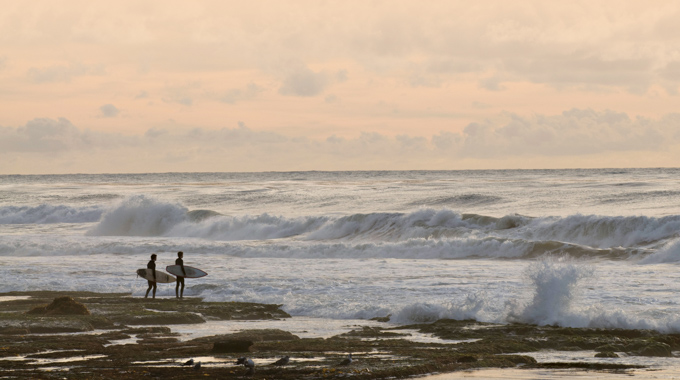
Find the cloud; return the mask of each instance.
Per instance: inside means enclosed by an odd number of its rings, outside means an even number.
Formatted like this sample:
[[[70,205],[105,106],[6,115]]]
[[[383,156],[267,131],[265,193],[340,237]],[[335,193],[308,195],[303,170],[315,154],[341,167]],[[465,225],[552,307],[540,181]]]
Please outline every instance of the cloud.
[[[628,151],[654,151],[672,143],[677,143],[678,139],[671,134],[672,130],[680,125],[672,126],[662,120],[655,121],[650,119],[641,118],[631,119],[627,114],[613,111],[603,111],[599,112],[589,109],[573,109],[554,116],[537,115],[528,118],[506,113],[504,122],[493,122],[489,121],[472,123],[466,126],[462,134],[462,139],[457,147],[459,155],[469,157],[504,157],[529,155],[550,157],[555,156],[572,156]]]
[[[5,127],[0,130],[0,150],[6,153],[28,152],[42,154],[66,153],[75,150],[88,150],[98,147],[116,148],[122,144],[128,143],[129,139],[123,138],[116,134],[95,132],[87,130],[82,130],[73,125],[68,119],[60,118],[55,120],[46,118],[38,118],[28,122],[25,126],[15,128]]]
[[[126,136],[80,129],[66,119],[35,119],[18,128],[0,127],[0,172],[16,172],[16,161],[33,163],[33,170],[24,168],[23,172],[57,172],[65,170],[61,163],[72,163],[68,170],[84,172],[91,171],[107,172],[195,171],[304,170],[397,169],[430,168],[453,168],[461,162],[489,163],[481,166],[502,167],[519,160],[529,166],[552,167],[556,163],[587,163],[589,157],[609,157],[612,162],[628,161],[632,157],[655,157],[663,153],[667,160],[659,161],[655,166],[662,166],[680,148],[680,114],[671,114],[655,119],[630,116],[622,112],[574,109],[553,115],[536,115],[525,117],[510,113],[499,114],[495,118],[468,124],[462,132],[444,131],[431,136],[405,135],[391,136],[374,132],[364,132],[353,138],[332,135],[324,140],[290,136],[267,130],[254,130],[241,121],[236,126],[214,129],[181,127],[177,125],[159,126],[149,129],[142,135]]]
[[[56,65],[40,68],[32,67],[28,70],[27,75],[29,81],[37,84],[46,83],[69,82],[74,78],[89,75],[104,75],[105,71],[102,66],[98,66],[86,65],[78,63],[73,63],[69,65]]]
[[[136,95],[134,99],[145,99],[149,98],[149,95],[147,91],[142,91],[137,95]]]
[[[119,109],[112,104],[106,104],[99,107],[99,108],[101,116],[107,118],[113,118],[119,115],[120,111]]]
[[[279,91],[280,94],[290,96],[294,96],[309,97],[321,94],[331,82],[327,74],[323,72],[315,72],[308,68],[307,66],[299,65],[289,72],[284,79]]]
[[[234,104],[238,101],[250,100],[255,98],[259,94],[265,90],[261,87],[251,82],[244,89],[236,88],[228,90],[224,95],[220,97],[220,101],[230,104]]]

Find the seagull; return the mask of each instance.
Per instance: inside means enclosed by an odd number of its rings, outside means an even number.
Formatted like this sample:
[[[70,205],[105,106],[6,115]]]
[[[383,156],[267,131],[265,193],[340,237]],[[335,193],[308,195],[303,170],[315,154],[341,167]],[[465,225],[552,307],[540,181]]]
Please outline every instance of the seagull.
[[[183,366],[191,366],[195,363],[194,362],[193,358],[189,360],[182,364],[180,365]]]
[[[201,363],[199,360],[199,362],[195,364],[193,368],[195,369],[193,370],[199,370],[201,367]]]
[[[353,360],[352,358],[352,354],[350,353],[349,353],[347,358],[346,358],[341,362],[338,365],[342,366],[351,364]]]
[[[288,364],[290,359],[289,356],[285,356],[281,358],[280,359],[273,363],[273,365],[279,366],[283,366],[287,364]]]
[[[244,364],[243,364],[244,366],[253,370],[255,365],[252,359],[248,358],[246,358]]]
[[[242,365],[247,368],[248,368],[248,371],[244,375],[249,376],[253,375],[254,371],[255,364],[252,359],[245,357],[240,357],[242,358],[238,358],[236,364],[238,365]]]

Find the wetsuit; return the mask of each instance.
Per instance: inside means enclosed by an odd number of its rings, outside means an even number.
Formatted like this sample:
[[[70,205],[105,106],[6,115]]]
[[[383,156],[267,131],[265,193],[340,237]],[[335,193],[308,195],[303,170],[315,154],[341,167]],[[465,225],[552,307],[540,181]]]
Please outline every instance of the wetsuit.
[[[184,277],[182,276],[177,276],[176,279],[176,297],[179,298],[183,298],[183,291],[185,286]],[[178,257],[175,262],[175,264],[180,266],[182,271],[182,273],[186,275],[183,264],[183,259]],[[181,285],[181,291],[180,288],[180,283]]]
[[[157,288],[157,282],[155,281],[148,280],[148,284],[149,286],[146,292],[145,298],[148,297],[149,291],[153,290],[153,298],[155,298],[155,296]],[[155,262],[152,258],[147,265],[147,269],[153,270],[152,271],[154,280],[155,278],[156,280],[156,271],[155,273],[156,266]]]

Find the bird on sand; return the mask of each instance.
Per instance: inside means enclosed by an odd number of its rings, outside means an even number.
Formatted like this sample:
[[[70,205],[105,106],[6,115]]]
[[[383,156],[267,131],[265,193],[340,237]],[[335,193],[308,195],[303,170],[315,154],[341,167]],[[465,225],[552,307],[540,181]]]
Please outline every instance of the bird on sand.
[[[190,366],[194,365],[194,360],[193,358],[189,360],[182,364],[180,365],[185,366]]]
[[[199,360],[199,362],[195,364],[193,368],[195,369],[193,370],[199,370],[201,367],[201,363]]]
[[[353,360],[352,358],[352,354],[350,353],[349,353],[347,358],[346,358],[337,365],[342,366],[343,366],[351,364]]]
[[[248,368],[248,371],[244,375],[249,376],[253,375],[254,371],[255,364],[252,359],[245,357],[241,357],[237,359],[236,364],[237,365],[242,365],[247,368]]]
[[[288,364],[290,359],[289,356],[285,356],[271,364],[278,366],[283,366]]]

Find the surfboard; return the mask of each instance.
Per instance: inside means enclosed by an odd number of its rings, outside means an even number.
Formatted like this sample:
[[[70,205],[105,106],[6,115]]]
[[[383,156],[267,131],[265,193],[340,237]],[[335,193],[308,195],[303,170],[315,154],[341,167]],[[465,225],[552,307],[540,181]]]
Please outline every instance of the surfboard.
[[[207,272],[201,270],[190,266],[184,266],[185,272],[186,272],[186,276],[183,275],[180,265],[171,265],[166,267],[166,271],[174,275],[179,277],[192,278],[197,278],[202,277],[207,275]]]
[[[164,272],[156,270],[156,277],[155,281],[158,283],[170,283],[176,281],[175,277]],[[154,281],[152,270],[144,268],[137,270],[137,275],[141,277],[150,281]]]

